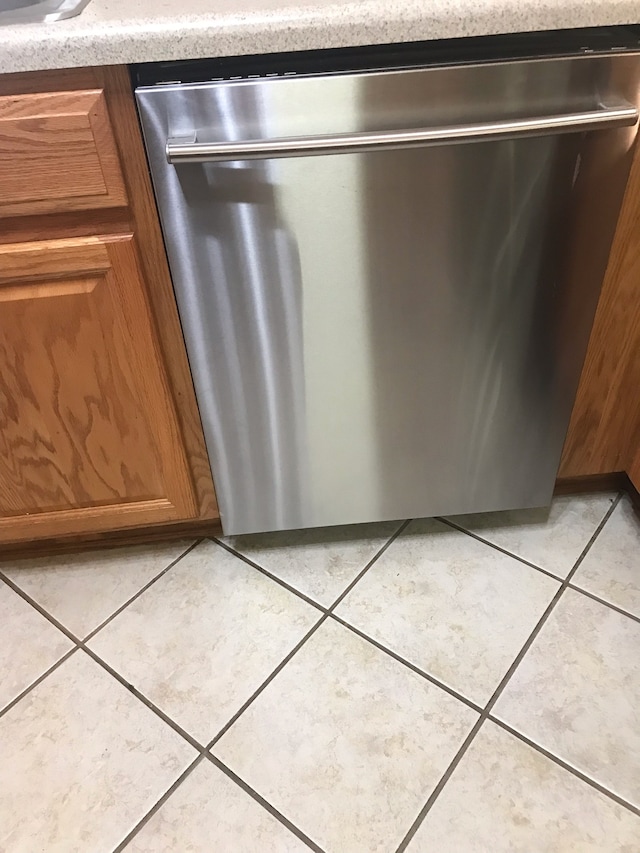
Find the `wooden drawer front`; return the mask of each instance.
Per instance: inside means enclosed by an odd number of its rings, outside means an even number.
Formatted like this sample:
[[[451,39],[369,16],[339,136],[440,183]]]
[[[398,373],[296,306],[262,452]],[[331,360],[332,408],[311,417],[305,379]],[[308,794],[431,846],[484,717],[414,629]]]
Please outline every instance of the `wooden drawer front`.
[[[50,213],[124,206],[128,201],[102,89],[0,97],[0,217]]]

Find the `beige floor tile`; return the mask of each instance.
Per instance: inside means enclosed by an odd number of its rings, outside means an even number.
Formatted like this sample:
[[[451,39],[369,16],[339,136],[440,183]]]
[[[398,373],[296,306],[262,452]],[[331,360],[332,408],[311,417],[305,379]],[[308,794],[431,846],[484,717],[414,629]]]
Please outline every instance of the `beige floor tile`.
[[[0,562],[0,570],[76,636],[83,638],[135,594],[189,547],[190,541],[178,541],[173,543],[100,550],[61,556],[15,561],[10,564]]]
[[[634,511],[630,499],[625,496],[618,505],[584,559],[573,578],[574,584],[635,615],[640,617],[640,519]]]
[[[225,542],[230,546],[307,596],[324,606],[330,606],[349,584],[399,528],[402,522],[384,522],[384,523],[302,530],[226,538]]]
[[[207,743],[251,695],[319,618],[321,612],[215,543],[207,541],[199,545],[88,642],[90,647],[200,742]]]
[[[385,552],[336,609],[337,615],[478,704],[486,704],[559,587],[559,582],[480,542],[435,520],[413,521]]]
[[[0,719],[0,849],[9,853],[88,853],[108,853],[120,842],[196,756],[194,749],[81,650],[76,652]]]
[[[628,801],[640,807],[640,623],[568,588],[563,595],[494,707],[494,714],[531,739]]]
[[[0,657],[0,711],[66,653],[74,644],[30,605],[4,583],[0,581],[0,624],[1,628]]]
[[[452,521],[488,541],[564,579],[572,568],[613,502],[614,494],[605,493],[555,498],[550,508],[488,513],[451,517]]]
[[[324,623],[212,749],[219,758],[328,853],[372,853],[395,849],[478,717],[474,711],[331,619]]]
[[[490,722],[486,721],[408,847],[407,853],[555,853],[631,853],[639,848],[640,818],[617,804],[547,758]]]
[[[309,848],[267,811],[206,759],[195,769],[126,847],[127,853],[220,853],[309,853]]]

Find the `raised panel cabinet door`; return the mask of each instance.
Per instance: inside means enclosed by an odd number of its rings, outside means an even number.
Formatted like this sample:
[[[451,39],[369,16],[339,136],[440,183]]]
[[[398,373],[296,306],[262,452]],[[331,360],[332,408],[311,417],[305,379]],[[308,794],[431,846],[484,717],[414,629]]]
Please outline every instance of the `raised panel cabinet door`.
[[[197,513],[191,477],[131,234],[112,239],[82,238],[0,246],[0,542],[106,530],[195,517]]]
[[[0,218],[106,208],[120,207],[128,203],[116,145],[111,128],[104,94],[101,89],[90,90],[26,94],[0,97]]]

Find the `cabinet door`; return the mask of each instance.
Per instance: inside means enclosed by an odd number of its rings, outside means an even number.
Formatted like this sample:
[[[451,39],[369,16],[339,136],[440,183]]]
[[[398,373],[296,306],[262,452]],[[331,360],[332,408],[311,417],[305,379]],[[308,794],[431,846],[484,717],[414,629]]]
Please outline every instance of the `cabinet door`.
[[[0,541],[56,536],[195,517],[196,509],[192,484],[131,234],[114,239],[82,238],[0,246]]]

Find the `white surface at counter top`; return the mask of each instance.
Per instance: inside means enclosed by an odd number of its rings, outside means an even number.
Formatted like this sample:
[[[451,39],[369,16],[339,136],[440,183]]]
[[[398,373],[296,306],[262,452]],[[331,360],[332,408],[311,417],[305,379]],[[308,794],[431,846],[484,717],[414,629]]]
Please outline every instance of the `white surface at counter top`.
[[[32,24],[0,28],[0,73],[43,69],[276,52],[493,34],[636,23],[640,23],[640,0],[361,0],[357,2],[335,2],[318,0],[117,0],[93,0],[78,17],[50,24]]]

